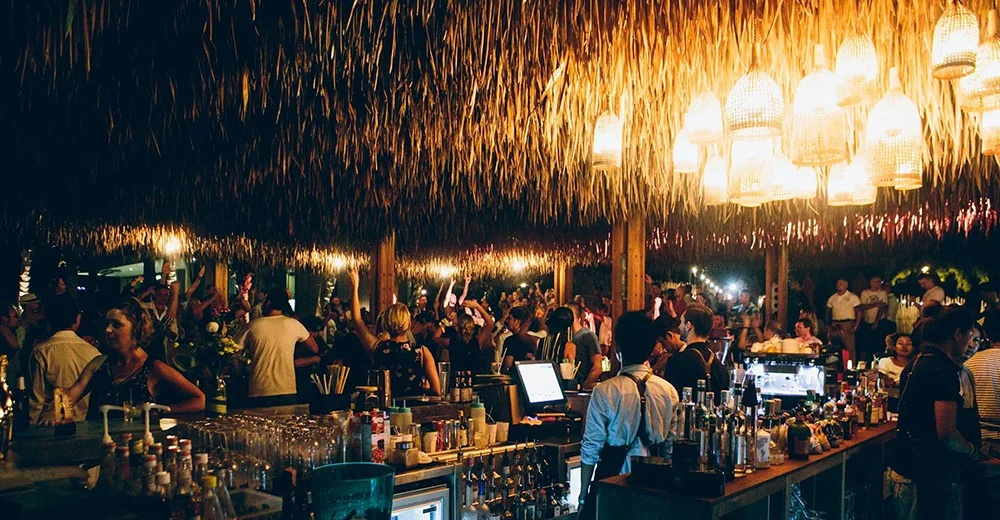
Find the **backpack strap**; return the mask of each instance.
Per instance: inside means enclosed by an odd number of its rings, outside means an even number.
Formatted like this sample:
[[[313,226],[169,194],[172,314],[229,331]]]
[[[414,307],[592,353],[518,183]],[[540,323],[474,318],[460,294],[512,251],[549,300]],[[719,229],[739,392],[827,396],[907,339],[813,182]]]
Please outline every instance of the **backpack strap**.
[[[652,375],[652,373],[646,373],[642,379],[639,378],[632,374],[624,373],[623,375],[633,381],[636,385],[639,392],[640,400],[640,422],[636,436],[626,446],[630,446],[634,444],[636,438],[641,439],[643,443],[647,446],[651,444],[647,430],[646,423],[646,383]]]

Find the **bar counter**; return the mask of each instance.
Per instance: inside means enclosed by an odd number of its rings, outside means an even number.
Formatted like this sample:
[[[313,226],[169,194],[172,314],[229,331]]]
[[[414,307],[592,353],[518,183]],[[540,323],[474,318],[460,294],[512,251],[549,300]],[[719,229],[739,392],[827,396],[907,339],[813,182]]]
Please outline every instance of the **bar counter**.
[[[846,518],[849,507],[862,508],[875,514],[872,518],[880,518],[882,495],[881,483],[885,457],[885,444],[896,437],[896,423],[892,422],[870,429],[862,429],[851,441],[843,441],[840,447],[811,457],[806,461],[787,460],[784,464],[761,470],[726,484],[724,495],[716,498],[695,498],[636,484],[628,474],[613,477],[597,482],[597,519],[661,520],[665,518],[687,518],[714,519],[736,516],[789,519],[793,484],[799,484],[808,507],[824,512],[827,519]],[[847,500],[848,480],[852,486],[864,488],[868,492],[861,495],[861,500]]]

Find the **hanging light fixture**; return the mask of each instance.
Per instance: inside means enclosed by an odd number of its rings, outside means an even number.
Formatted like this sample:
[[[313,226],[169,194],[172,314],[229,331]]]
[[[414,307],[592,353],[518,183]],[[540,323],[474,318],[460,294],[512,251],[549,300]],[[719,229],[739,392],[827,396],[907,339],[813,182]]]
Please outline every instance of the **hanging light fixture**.
[[[721,103],[713,93],[706,90],[694,98],[684,116],[684,128],[688,129],[690,141],[697,145],[708,145],[723,139],[723,124]]]
[[[827,188],[827,202],[829,206],[846,206],[851,204],[853,199],[854,183],[848,169],[846,161],[833,165],[830,169]]]
[[[673,169],[675,173],[698,173],[700,164],[700,148],[690,140],[690,134],[687,127],[681,129],[681,131],[676,138],[672,152]]]
[[[878,187],[894,187],[899,190],[915,189],[922,186],[922,160],[924,143],[921,121],[917,106],[902,91],[897,68],[891,68],[890,73],[890,88],[883,98],[874,106],[869,115],[867,130],[867,145],[873,184]]]
[[[781,91],[773,79],[759,68],[759,42],[755,46],[749,70],[737,81],[726,100],[725,113],[726,130],[731,139],[738,140],[765,139],[780,136],[782,132],[784,107]]]
[[[789,200],[793,198],[794,194],[795,175],[797,174],[797,169],[782,151],[778,148],[773,155],[772,177],[771,181],[772,189],[771,201],[778,201]]]
[[[851,199],[852,199],[851,205],[864,205],[875,204],[877,197],[877,187],[873,184],[870,170],[868,162],[869,161],[867,153],[858,153],[847,167],[847,174],[853,186]]]
[[[793,198],[802,200],[815,198],[817,194],[818,184],[816,168],[803,166],[797,167],[793,176],[792,189]]]
[[[982,152],[984,155],[995,156],[1000,155],[1000,108],[983,112],[981,122],[980,135],[982,142]]]
[[[988,12],[987,32],[983,41],[978,47],[976,59],[976,71],[958,80],[958,95],[960,106],[965,111],[984,111],[1000,107],[1000,35],[998,31],[997,11],[993,9]]]
[[[976,54],[979,43],[979,24],[975,15],[960,2],[953,0],[948,0],[945,10],[935,25],[932,49],[932,76],[938,79],[947,80],[960,78],[972,73],[976,68]]]
[[[876,51],[874,44],[870,38],[859,34],[855,34],[845,39],[839,48],[836,61],[837,103],[841,106],[851,106],[868,102],[875,97],[877,84],[878,66]]]
[[[608,170],[620,168],[622,163],[623,133],[623,125],[618,116],[608,110],[600,115],[595,124],[592,163],[595,170]]]
[[[805,76],[798,86],[793,103],[793,118],[791,138],[791,154],[792,162],[798,165],[813,166],[826,166],[834,164],[845,159],[847,142],[846,121],[843,109],[837,105],[837,88],[835,75],[827,68],[822,44],[814,47],[814,70]]]
[[[765,140],[745,141],[741,140],[733,141],[731,145],[729,172],[729,193],[731,202],[747,207],[757,207],[771,200],[773,195],[772,178],[774,166],[774,140]]]
[[[703,203],[706,205],[720,205],[725,204],[729,201],[725,160],[715,152],[707,161],[704,170],[702,185],[704,198]]]

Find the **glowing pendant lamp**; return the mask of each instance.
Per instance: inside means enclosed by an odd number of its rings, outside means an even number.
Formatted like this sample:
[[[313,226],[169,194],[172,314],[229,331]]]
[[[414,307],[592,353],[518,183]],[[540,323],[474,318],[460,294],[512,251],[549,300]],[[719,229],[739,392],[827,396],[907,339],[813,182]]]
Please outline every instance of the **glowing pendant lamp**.
[[[608,110],[600,115],[595,124],[592,161],[594,169],[600,171],[620,168],[622,163],[623,133],[623,125],[618,116]]]
[[[775,81],[758,67],[759,44],[756,44],[749,70],[737,81],[726,100],[725,113],[726,130],[730,138],[736,140],[752,140],[767,139],[782,135],[784,104],[781,92]]]
[[[688,131],[690,141],[697,145],[708,145],[723,139],[723,127],[722,108],[719,100],[711,91],[702,91],[691,103],[684,117],[684,126]]]
[[[792,190],[793,198],[803,200],[815,198],[817,196],[818,182],[816,169],[812,167],[797,167],[793,177]]]
[[[829,171],[827,190],[827,202],[829,206],[845,206],[850,205],[853,199],[854,184],[846,162],[842,162],[832,166]]]
[[[958,80],[958,96],[961,109],[968,111],[982,111],[1000,108],[1000,35],[998,35],[997,10],[990,10],[988,14],[987,32],[983,41],[978,47],[976,62],[976,71]]]
[[[822,45],[815,45],[814,69],[800,83],[796,92],[793,104],[793,118],[791,140],[791,159],[794,164],[806,166],[828,166],[846,159],[847,128],[844,111],[837,103],[837,87],[835,75],[827,68]]]
[[[994,109],[983,113],[981,122],[980,135],[982,142],[982,154],[992,156],[1000,155],[1000,109]]]
[[[772,139],[747,141],[738,140],[732,142],[730,155],[729,178],[729,189],[730,201],[745,207],[757,207],[772,200],[773,191],[772,180],[774,165],[774,143]]]
[[[890,71],[890,88],[885,95],[873,108],[869,116],[867,130],[867,147],[873,184],[878,187],[894,187],[899,190],[915,189],[922,186],[922,160],[925,143],[922,132],[922,125],[917,106],[902,91],[897,69],[893,67]]]
[[[713,154],[708,160],[705,165],[702,183],[703,193],[703,203],[706,205],[720,205],[725,204],[729,201],[725,160],[717,154]]]
[[[771,181],[772,187],[772,193],[771,200],[776,201],[789,200],[793,198],[794,194],[795,176],[798,170],[781,150],[776,150],[773,156],[772,177]]]
[[[979,42],[979,25],[976,16],[960,2],[953,0],[948,0],[946,9],[937,22],[934,30],[932,52],[932,76],[938,79],[947,80],[960,78],[972,73],[976,68],[976,55]]]
[[[852,205],[864,205],[875,204],[877,197],[877,187],[873,184],[870,172],[868,155],[864,153],[859,153],[847,167],[847,173],[853,186],[852,195]]]
[[[836,61],[835,78],[836,76],[838,105],[846,107],[870,102],[876,96],[878,69],[877,55],[874,44],[870,38],[859,34],[855,34],[845,39],[839,48]]]
[[[675,140],[672,152],[673,170],[677,173],[697,173],[699,169],[701,156],[699,147],[690,141],[690,133],[686,127],[681,130]]]

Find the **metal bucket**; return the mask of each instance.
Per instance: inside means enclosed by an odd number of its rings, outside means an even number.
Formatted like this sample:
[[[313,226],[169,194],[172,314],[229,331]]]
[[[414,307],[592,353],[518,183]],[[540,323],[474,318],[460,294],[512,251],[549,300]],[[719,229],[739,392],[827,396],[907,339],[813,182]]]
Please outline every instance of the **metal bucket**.
[[[371,463],[344,463],[326,465],[314,469],[310,475],[310,485],[316,518],[326,520],[349,520],[356,517],[368,520],[389,520],[391,515],[394,487],[394,471],[391,466]]]

